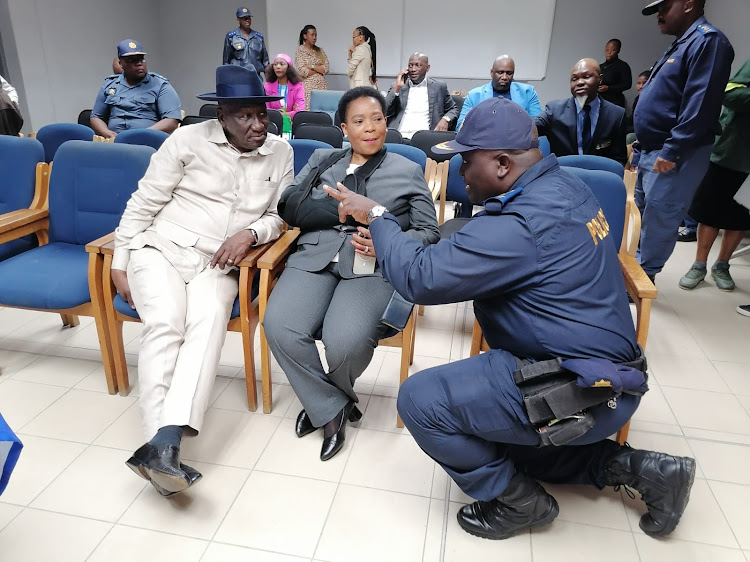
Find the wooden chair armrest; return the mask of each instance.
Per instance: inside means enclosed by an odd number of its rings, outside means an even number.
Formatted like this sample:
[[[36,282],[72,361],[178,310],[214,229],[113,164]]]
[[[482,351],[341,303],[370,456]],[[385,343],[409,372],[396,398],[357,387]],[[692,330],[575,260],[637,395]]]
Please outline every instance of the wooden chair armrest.
[[[269,243],[250,248],[250,249],[246,255],[236,266],[241,268],[244,267],[255,267],[260,257],[273,246],[274,242],[269,242]]]
[[[633,256],[621,252],[618,255],[625,280],[626,287],[633,298],[646,299],[654,299],[658,296],[658,292],[655,286]]]
[[[16,229],[47,218],[49,217],[49,211],[41,209],[21,209],[0,215],[0,234],[4,234]]]
[[[88,253],[105,253],[105,246],[111,244],[113,254],[114,242],[114,231],[93,241],[86,245],[85,248]]]
[[[287,230],[271,247],[268,251],[267,251],[258,259],[257,264],[260,269],[273,269],[279,265],[286,257],[290,251],[294,242],[301,233],[300,230]]]

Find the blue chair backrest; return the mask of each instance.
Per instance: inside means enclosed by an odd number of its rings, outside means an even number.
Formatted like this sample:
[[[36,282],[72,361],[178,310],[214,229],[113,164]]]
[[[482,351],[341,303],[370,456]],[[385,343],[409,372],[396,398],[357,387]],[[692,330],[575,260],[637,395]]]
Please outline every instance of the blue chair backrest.
[[[149,146],[158,150],[162,144],[169,136],[167,133],[159,130],[146,128],[144,129],[132,129],[121,132],[115,138],[114,142],[127,144]]]
[[[590,170],[573,167],[563,167],[562,169],[574,174],[585,182],[591,190],[599,203],[610,228],[610,236],[615,244],[617,250],[619,251],[624,229],[626,205],[626,189],[622,178],[611,172],[599,170]]]
[[[609,158],[592,155],[570,155],[558,157],[558,161],[561,166],[573,167],[590,170],[594,170],[607,171],[617,175],[621,178],[624,176],[624,166],[618,162]]]
[[[58,149],[64,142],[72,140],[93,141],[94,131],[89,127],[75,123],[57,123],[43,126],[37,133],[37,139],[44,145],[45,156],[46,163],[52,162]]]
[[[143,176],[155,151],[151,147],[123,144],[71,141],[61,146],[57,153],[50,177],[49,196],[50,227],[49,232],[50,242],[61,242],[80,245],[88,243],[113,231],[117,227],[128,200],[137,187],[139,181]]]
[[[44,148],[38,140],[31,138],[22,138],[5,135],[0,135],[0,214],[18,210],[28,208],[33,199],[35,188],[36,164],[44,161]]]
[[[321,141],[309,139],[293,139],[288,141],[292,147],[294,156],[294,171],[296,177],[309,160],[314,151],[320,148],[334,148],[329,144]]]
[[[466,184],[459,172],[463,159],[460,153],[451,158],[449,164],[449,168],[446,192],[446,199],[466,204],[470,207],[472,207],[465,190]]]
[[[340,99],[345,92],[344,91],[324,90],[314,90],[310,92],[310,106],[308,110],[328,113],[333,121],[335,113],[337,110]]]
[[[393,143],[385,143],[388,152],[398,154],[420,165],[424,173],[427,157],[423,151],[415,147],[403,144]]]
[[[538,140],[539,140],[539,149],[541,150],[543,157],[548,157],[551,153],[551,149],[550,144],[546,136],[540,136]]]

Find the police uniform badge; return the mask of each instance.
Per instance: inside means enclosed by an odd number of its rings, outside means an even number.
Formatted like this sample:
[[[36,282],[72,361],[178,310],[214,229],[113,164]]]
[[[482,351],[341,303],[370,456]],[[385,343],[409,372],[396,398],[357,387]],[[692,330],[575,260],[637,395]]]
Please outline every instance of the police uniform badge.
[[[244,42],[241,38],[236,38],[233,42],[233,47],[237,50],[242,50],[244,47]]]
[[[249,11],[248,10],[247,8],[243,8],[242,10],[243,14],[245,14]]]
[[[108,95],[114,95],[116,91],[114,88],[110,88],[107,92]]]
[[[131,41],[128,45],[129,48],[134,49],[137,47],[136,43],[135,43]]]

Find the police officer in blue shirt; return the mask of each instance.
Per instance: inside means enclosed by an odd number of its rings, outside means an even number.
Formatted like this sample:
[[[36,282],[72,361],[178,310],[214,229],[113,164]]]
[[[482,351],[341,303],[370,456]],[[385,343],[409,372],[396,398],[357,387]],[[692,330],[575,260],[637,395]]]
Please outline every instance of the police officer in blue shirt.
[[[237,9],[236,15],[239,25],[238,29],[228,32],[225,38],[223,50],[223,64],[238,65],[256,71],[263,78],[265,69],[269,64],[269,59],[263,35],[259,32],[251,29],[252,17],[248,8],[241,7]]]
[[[177,128],[181,120],[181,105],[178,95],[167,79],[156,73],[148,72],[145,57],[146,53],[140,43],[131,39],[126,39],[117,45],[118,58],[123,68],[123,73],[108,76],[97,96],[91,115],[91,125],[97,134],[109,138],[115,137],[118,133],[128,129],[151,128],[170,133]]]
[[[734,54],[731,44],[723,33],[708,23],[704,15],[705,0],[658,0],[647,5],[642,11],[644,15],[658,14],[657,22],[662,33],[678,37],[653,68],[649,79],[642,91],[633,117],[640,155],[635,200],[642,214],[639,260],[645,272],[653,279],[662,269],[674,249],[680,224],[685,217],[694,194],[706,173],[715,136],[720,132],[719,119],[725,85],[728,81]]]
[[[594,485],[598,487],[628,485],[640,491],[649,511],[641,519],[642,530],[653,535],[666,535],[675,528],[687,503],[695,471],[695,460],[630,448],[606,439],[625,424],[640,403],[638,393],[625,392],[615,398],[602,386],[626,373],[635,377],[621,388],[645,390],[644,363],[640,360],[615,244],[609,236],[605,218],[592,192],[581,180],[560,168],[554,155],[543,159],[531,117],[519,105],[501,97],[482,102],[471,111],[455,140],[435,146],[432,151],[463,153],[462,171],[470,201],[486,207],[459,231],[427,248],[402,233],[396,218],[376,203],[341,186],[324,189],[338,201],[341,222],[349,215],[368,226],[383,274],[399,293],[416,304],[438,304],[473,300],[475,312],[491,351],[477,356],[420,372],[403,383],[398,396],[398,412],[420,447],[443,467],[464,492],[478,500],[458,511],[458,523],[470,534],[497,540],[551,522],[558,514],[558,504],[535,480]],[[592,400],[591,406],[562,417],[568,398],[555,405],[549,423],[538,425],[531,420],[539,415],[537,396],[549,397],[563,388]],[[555,358],[580,358],[561,364]]]

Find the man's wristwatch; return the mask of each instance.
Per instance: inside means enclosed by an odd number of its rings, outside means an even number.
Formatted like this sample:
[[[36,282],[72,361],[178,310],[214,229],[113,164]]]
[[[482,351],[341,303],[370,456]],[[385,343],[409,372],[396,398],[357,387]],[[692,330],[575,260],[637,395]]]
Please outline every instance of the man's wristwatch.
[[[254,246],[258,245],[258,235],[256,231],[256,230],[251,228],[249,230],[252,234],[254,238],[254,242],[253,242],[252,246]]]
[[[380,217],[389,210],[385,206],[379,205],[375,205],[377,206],[372,207],[368,213],[367,217],[368,221],[368,224],[372,222],[375,218]]]

